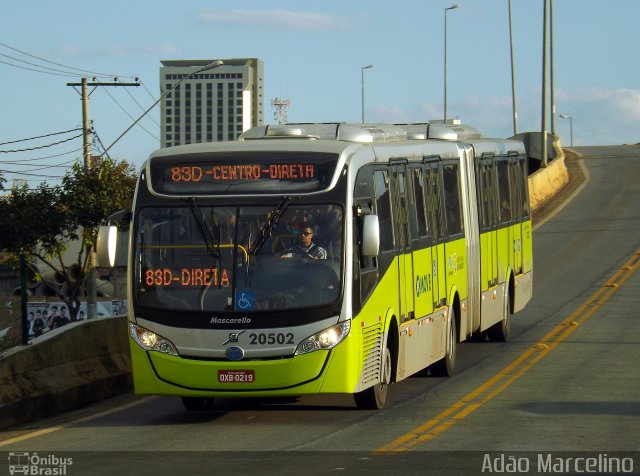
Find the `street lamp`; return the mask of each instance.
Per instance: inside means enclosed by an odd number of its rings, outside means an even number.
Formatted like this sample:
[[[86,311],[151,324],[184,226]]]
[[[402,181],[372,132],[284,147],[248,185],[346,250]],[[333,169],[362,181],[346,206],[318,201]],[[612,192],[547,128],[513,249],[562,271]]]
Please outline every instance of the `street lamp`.
[[[444,9],[444,122],[446,125],[447,119],[447,11],[459,8],[460,6],[459,4],[455,4],[451,6]]]
[[[372,64],[369,64],[369,65],[361,67],[361,93],[362,97],[361,104],[361,123],[364,124],[365,120],[365,115],[364,111],[365,105],[364,106],[365,101],[364,82],[364,72],[366,69],[370,69],[374,67],[376,65]]]
[[[568,119],[570,123],[570,144],[572,148],[573,146],[573,121],[572,116],[571,116],[564,114],[560,114],[559,117],[564,119]]]
[[[181,83],[197,74],[220,66],[225,63],[221,60],[215,60],[183,77],[169,88],[145,111],[122,133],[105,149],[101,155],[101,157],[105,155],[110,148],[114,145],[146,115]]]
[[[514,60],[513,36],[512,13],[512,4],[511,0],[509,0],[508,4],[509,18],[509,26],[510,48],[511,75],[512,97],[513,125],[513,132],[514,136],[518,134],[517,116],[516,93],[515,71]]]

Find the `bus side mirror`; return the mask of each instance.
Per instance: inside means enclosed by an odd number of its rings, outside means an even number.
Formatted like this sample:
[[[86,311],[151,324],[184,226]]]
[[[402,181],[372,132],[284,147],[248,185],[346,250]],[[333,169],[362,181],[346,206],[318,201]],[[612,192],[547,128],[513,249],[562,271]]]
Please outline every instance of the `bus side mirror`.
[[[117,227],[113,225],[108,225],[106,226],[100,226],[98,232],[96,244],[96,259],[98,267],[115,267],[117,235],[118,235]]]
[[[363,216],[362,237],[362,255],[366,257],[375,257],[379,255],[380,236],[379,221],[377,215],[372,214]]]

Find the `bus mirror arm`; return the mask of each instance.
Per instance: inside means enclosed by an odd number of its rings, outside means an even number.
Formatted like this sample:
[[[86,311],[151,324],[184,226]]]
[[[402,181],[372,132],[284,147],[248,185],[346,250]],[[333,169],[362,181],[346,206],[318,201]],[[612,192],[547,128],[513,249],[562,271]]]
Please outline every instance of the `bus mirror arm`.
[[[362,255],[368,257],[374,257],[379,254],[380,236],[380,232],[378,216],[374,214],[370,214],[362,216]]]
[[[111,225],[116,224],[120,227],[128,227],[128,226],[132,219],[132,214],[131,210],[122,209],[116,212],[111,215],[104,220],[103,225]]]

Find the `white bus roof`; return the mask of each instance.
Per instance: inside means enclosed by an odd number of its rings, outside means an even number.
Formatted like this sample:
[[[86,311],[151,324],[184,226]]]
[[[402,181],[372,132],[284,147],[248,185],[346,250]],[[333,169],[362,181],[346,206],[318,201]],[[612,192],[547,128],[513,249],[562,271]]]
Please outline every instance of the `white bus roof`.
[[[252,128],[244,132],[240,137],[240,141],[291,138],[318,140],[329,140],[364,143],[396,142],[405,140],[416,139],[420,140],[429,139],[440,139],[456,141],[462,141],[481,138],[480,134],[474,127],[460,124],[427,123],[399,124],[384,124],[380,123],[364,124],[334,123],[297,123],[278,125],[263,125]]]

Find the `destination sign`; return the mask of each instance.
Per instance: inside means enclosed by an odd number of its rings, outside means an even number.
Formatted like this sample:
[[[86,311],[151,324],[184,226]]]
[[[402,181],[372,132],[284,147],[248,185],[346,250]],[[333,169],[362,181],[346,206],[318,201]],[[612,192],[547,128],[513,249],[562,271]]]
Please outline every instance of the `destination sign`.
[[[158,193],[175,195],[253,193],[274,193],[311,192],[326,189],[331,183],[337,163],[337,155],[324,153],[253,152],[242,154],[228,154],[224,155],[212,154],[205,156],[152,157],[149,162],[150,184],[152,190]]]
[[[316,166],[312,164],[270,164],[267,166],[255,164],[237,165],[215,165],[205,168],[198,166],[178,166],[169,168],[169,180],[175,183],[183,182],[218,181],[251,180],[268,180],[289,179],[312,180],[317,176]]]
[[[229,272],[224,267],[221,271],[216,268],[182,268],[178,269],[162,268],[149,268],[144,271],[144,284],[148,287],[189,287],[216,286],[229,287],[230,283]]]

